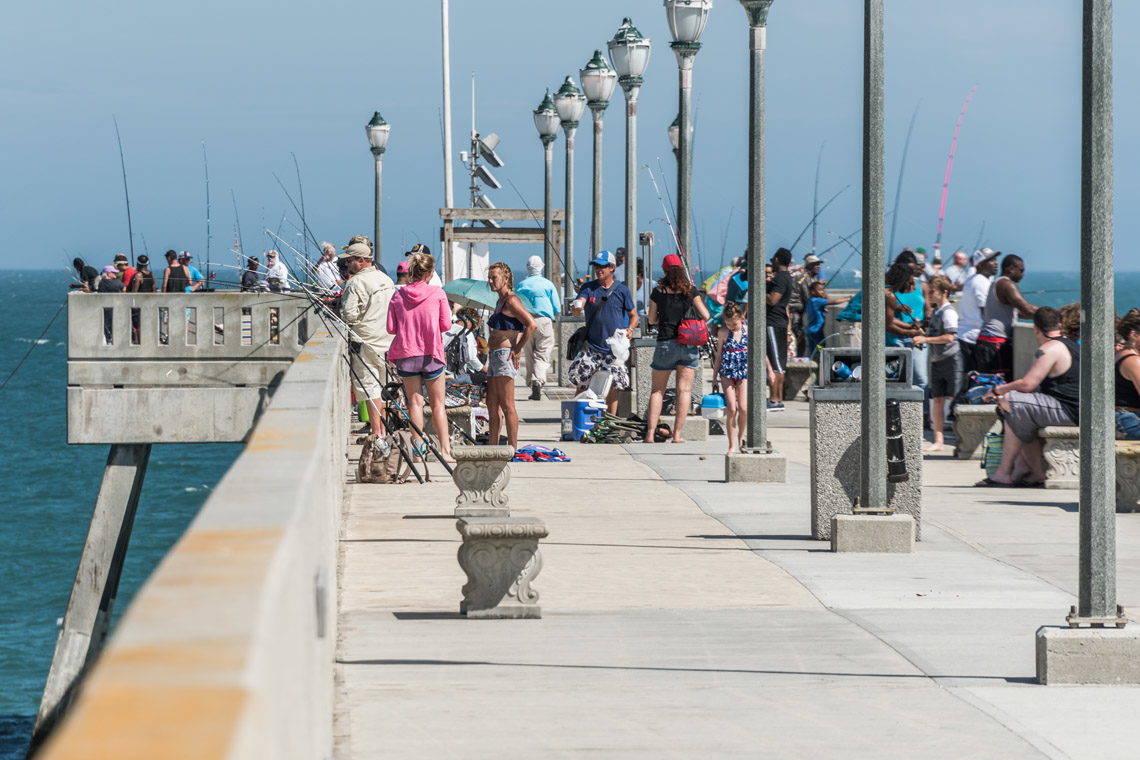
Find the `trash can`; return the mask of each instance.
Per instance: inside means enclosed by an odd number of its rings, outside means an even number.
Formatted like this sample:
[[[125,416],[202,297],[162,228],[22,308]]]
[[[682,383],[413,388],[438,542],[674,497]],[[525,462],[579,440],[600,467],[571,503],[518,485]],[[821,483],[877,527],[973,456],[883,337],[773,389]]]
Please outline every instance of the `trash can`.
[[[837,514],[850,514],[859,491],[864,470],[861,459],[861,379],[862,352],[860,348],[845,347],[821,350],[819,362],[819,384],[810,390],[811,527],[813,539],[830,540],[832,517]],[[893,474],[887,485],[888,506],[914,518],[916,539],[921,537],[921,520],[923,421],[924,391],[912,384],[912,354],[908,348],[886,348],[886,403],[898,405],[893,432],[894,458],[887,474]],[[900,431],[902,462],[898,461]],[[901,467],[905,467],[906,479],[901,478]],[[888,432],[885,428],[881,433],[886,439]]]

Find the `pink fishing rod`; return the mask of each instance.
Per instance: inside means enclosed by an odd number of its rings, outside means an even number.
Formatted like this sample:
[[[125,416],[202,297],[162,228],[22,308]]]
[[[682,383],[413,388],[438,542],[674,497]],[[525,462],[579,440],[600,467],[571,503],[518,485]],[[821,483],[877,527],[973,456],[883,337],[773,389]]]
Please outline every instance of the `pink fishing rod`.
[[[933,258],[940,258],[940,250],[947,204],[950,180],[959,136],[967,111],[977,89],[979,85],[974,85],[969,92],[963,104],[955,126],[946,169],[942,191],[936,238],[934,245]]]

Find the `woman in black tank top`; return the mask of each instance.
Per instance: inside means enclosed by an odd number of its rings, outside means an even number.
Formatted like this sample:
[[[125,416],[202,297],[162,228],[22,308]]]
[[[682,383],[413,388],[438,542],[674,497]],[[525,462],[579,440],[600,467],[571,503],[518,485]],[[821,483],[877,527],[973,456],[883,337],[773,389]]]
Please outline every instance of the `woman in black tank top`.
[[[1129,440],[1140,440],[1140,353],[1140,312],[1134,309],[1118,322],[1117,331],[1122,348],[1117,352],[1115,366],[1115,390],[1117,436]]]
[[[185,267],[175,261],[170,264],[167,268],[164,277],[164,292],[171,293],[183,293],[190,284],[190,281]]]

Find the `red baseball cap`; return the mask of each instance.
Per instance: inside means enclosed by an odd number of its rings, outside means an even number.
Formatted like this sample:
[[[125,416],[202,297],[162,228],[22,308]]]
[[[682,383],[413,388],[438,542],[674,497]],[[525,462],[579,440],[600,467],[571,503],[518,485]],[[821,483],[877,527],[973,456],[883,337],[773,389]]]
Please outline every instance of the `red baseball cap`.
[[[684,266],[681,257],[677,254],[669,254],[664,257],[662,264],[663,269],[667,270],[671,268]]]

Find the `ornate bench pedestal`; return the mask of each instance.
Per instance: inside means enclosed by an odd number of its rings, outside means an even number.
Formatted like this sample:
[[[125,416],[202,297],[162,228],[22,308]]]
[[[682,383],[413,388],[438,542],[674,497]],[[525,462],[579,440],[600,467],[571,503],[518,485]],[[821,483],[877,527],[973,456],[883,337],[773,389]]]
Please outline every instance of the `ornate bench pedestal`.
[[[1046,469],[1046,489],[1079,489],[1080,471],[1079,440],[1080,428],[1073,427],[1049,426],[1039,430],[1038,435],[1043,441],[1043,453]]]
[[[538,603],[539,593],[530,585],[543,566],[538,542],[549,534],[545,524],[537,518],[502,518],[471,517],[458,519],[456,526],[463,540],[458,553],[458,560],[468,579],[462,590],[463,598],[460,604],[460,614],[469,618],[516,619],[541,617],[541,609]]]
[[[459,490],[454,513],[456,517],[501,517],[506,518],[510,516],[509,501],[506,488],[510,480],[510,470],[509,463],[515,453],[510,446],[458,446],[451,449],[456,461],[453,473],[453,481]]]
[[[1000,431],[1000,426],[996,411],[996,405],[990,404],[979,405],[957,404],[954,408],[953,430],[956,438],[954,457],[963,460],[974,458],[978,455],[981,444],[987,433]]]

